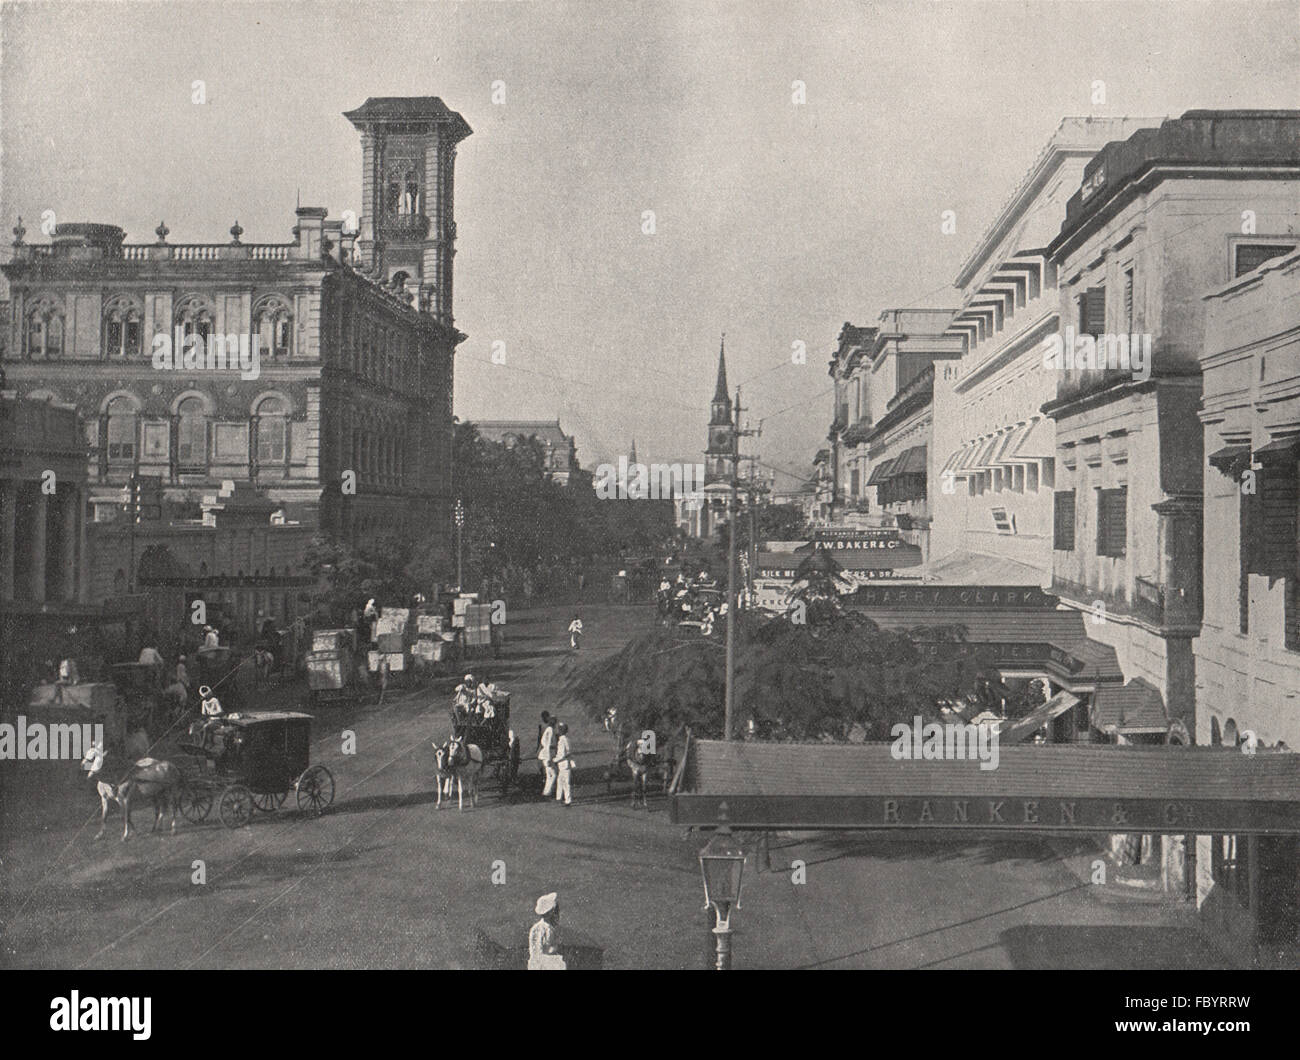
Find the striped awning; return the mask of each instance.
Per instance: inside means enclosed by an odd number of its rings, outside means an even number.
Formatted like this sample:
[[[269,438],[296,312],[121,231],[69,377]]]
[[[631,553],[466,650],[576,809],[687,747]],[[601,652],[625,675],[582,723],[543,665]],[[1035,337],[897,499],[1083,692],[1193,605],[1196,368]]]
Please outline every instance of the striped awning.
[[[925,474],[927,470],[927,447],[923,445],[910,448],[903,452],[895,461],[889,472],[889,478],[905,474]]]
[[[1055,458],[1054,446],[1049,442],[1048,435],[1049,431],[1042,420],[1036,418],[1029,425],[1020,439],[1014,451],[1010,454],[1010,458],[1019,461],[1031,461]]]
[[[874,466],[868,479],[865,485],[879,485],[893,475],[892,469],[897,459],[889,459],[878,463]]]

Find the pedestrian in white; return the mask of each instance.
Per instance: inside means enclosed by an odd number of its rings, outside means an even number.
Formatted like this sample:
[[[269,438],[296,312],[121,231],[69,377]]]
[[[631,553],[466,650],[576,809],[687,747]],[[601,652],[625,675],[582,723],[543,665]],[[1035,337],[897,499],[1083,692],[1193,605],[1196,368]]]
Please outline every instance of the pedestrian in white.
[[[210,626],[204,626],[204,639],[203,648],[208,649],[219,647],[219,635],[217,630]]]
[[[535,913],[539,918],[532,926],[529,932],[529,947],[528,970],[561,970],[567,967],[558,946],[558,930],[559,906],[557,893],[553,892],[539,898],[535,905]]]
[[[554,756],[554,768],[557,772],[557,781],[555,791],[556,801],[562,800],[566,806],[572,804],[571,774],[574,763],[567,734],[569,728],[562,721],[556,728],[557,733]]]
[[[570,637],[571,649],[575,651],[580,650],[580,643],[583,632],[583,624],[579,616],[575,614],[574,618],[569,625],[568,630]]]
[[[542,794],[543,798],[549,797],[555,787],[557,778],[557,772],[554,760],[554,755],[556,736],[554,724],[548,718],[541,735],[537,756],[545,774],[545,783]]]

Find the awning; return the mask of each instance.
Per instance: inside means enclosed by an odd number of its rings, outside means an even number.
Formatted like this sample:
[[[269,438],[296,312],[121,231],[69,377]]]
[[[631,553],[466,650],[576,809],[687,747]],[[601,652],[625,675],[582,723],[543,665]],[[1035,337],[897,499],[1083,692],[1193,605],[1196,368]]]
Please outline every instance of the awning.
[[[1283,462],[1289,460],[1295,460],[1300,449],[1300,438],[1281,439],[1270,442],[1254,450],[1254,456],[1264,462]]]
[[[1055,458],[1055,451],[1048,438],[1049,430],[1042,420],[1036,419],[1031,422],[1010,458],[1022,461],[1049,459]]]
[[[964,449],[959,449],[951,453],[940,472],[941,476],[950,471],[954,471],[957,467],[965,451]]]
[[[1113,734],[1151,734],[1168,732],[1169,723],[1162,696],[1157,688],[1139,677],[1122,686],[1100,686],[1095,694],[1089,723],[1097,730]]]
[[[991,468],[993,464],[993,455],[1001,441],[1000,437],[995,436],[982,445],[978,455],[972,462],[970,466],[975,469],[981,470]]]
[[[894,459],[889,459],[876,464],[873,468],[865,485],[878,485],[888,479],[892,474],[892,468],[896,460]]]
[[[1021,743],[1060,716],[1079,704],[1081,700],[1067,691],[1061,691],[1023,717],[999,732],[1000,741],[1003,745]]]
[[[1022,426],[1018,426],[1008,431],[1004,438],[1000,447],[995,455],[994,460],[997,464],[1006,465],[1012,460],[1015,450],[1029,428]]]
[[[1076,832],[1109,833],[1121,819],[1129,832],[1300,835],[1300,754],[1270,751],[1248,756],[1211,748],[1059,744],[1000,746],[996,769],[972,752],[967,740],[962,753],[933,758],[913,753],[916,741],[906,741],[906,757],[898,754],[898,743],[810,744],[688,740],[671,787],[673,824],[681,826],[746,829],[929,829],[937,831]]]
[[[1221,472],[1235,478],[1248,467],[1250,462],[1251,448],[1250,444],[1239,444],[1224,447],[1211,454],[1208,458],[1209,464]]]
[[[927,447],[923,445],[910,448],[903,452],[897,459],[889,472],[889,478],[904,474],[925,474],[927,470]]]

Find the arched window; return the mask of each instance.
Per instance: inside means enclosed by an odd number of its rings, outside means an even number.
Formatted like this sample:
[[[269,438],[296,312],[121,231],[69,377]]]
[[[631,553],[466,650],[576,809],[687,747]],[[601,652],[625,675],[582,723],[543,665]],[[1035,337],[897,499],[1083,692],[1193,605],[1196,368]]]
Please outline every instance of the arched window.
[[[105,309],[103,324],[103,355],[108,358],[124,358],[137,356],[141,353],[142,331],[142,313],[139,306],[126,297],[119,297],[109,302]]]
[[[287,358],[290,353],[292,330],[292,313],[287,303],[280,298],[271,298],[260,305],[254,315],[254,327],[259,339],[259,348],[265,353],[277,359]]]
[[[62,310],[59,304],[51,299],[41,299],[28,310],[26,334],[27,357],[35,359],[47,359],[61,357],[64,351],[64,322]]]
[[[178,305],[175,316],[175,323],[181,327],[183,340],[193,335],[197,335],[202,340],[204,352],[214,331],[214,315],[211,306],[203,299],[196,296],[181,301]],[[184,353],[184,345],[181,350],[174,351],[174,355],[179,358]]]
[[[177,408],[178,422],[178,461],[181,471],[207,471],[207,419],[203,402],[198,396],[192,396],[184,399]]]
[[[136,410],[130,399],[124,396],[119,396],[111,401],[107,408],[107,458],[110,464],[133,464],[136,456],[137,436],[138,428]]]
[[[272,396],[263,399],[257,406],[254,419],[256,460],[260,468],[286,464],[288,452],[289,410],[286,402],[280,397]]]
[[[405,190],[402,203],[402,213],[409,215],[419,214],[419,184],[417,175],[414,170],[408,170],[405,177]]]

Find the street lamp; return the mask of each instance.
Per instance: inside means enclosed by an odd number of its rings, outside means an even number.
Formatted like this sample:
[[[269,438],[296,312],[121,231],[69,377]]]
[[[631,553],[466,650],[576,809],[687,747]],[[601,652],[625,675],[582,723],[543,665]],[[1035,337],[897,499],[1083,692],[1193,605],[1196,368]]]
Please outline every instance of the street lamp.
[[[728,826],[722,825],[699,854],[706,899],[705,912],[711,907],[715,910],[715,925],[712,930],[715,941],[715,955],[714,970],[729,970],[731,966],[731,931],[729,922],[732,908],[738,908],[745,860],[745,855],[734,839]]]
[[[457,592],[463,588],[462,565],[462,535],[465,519],[465,512],[462,502],[458,497],[454,511],[454,520],[457,532]]]

